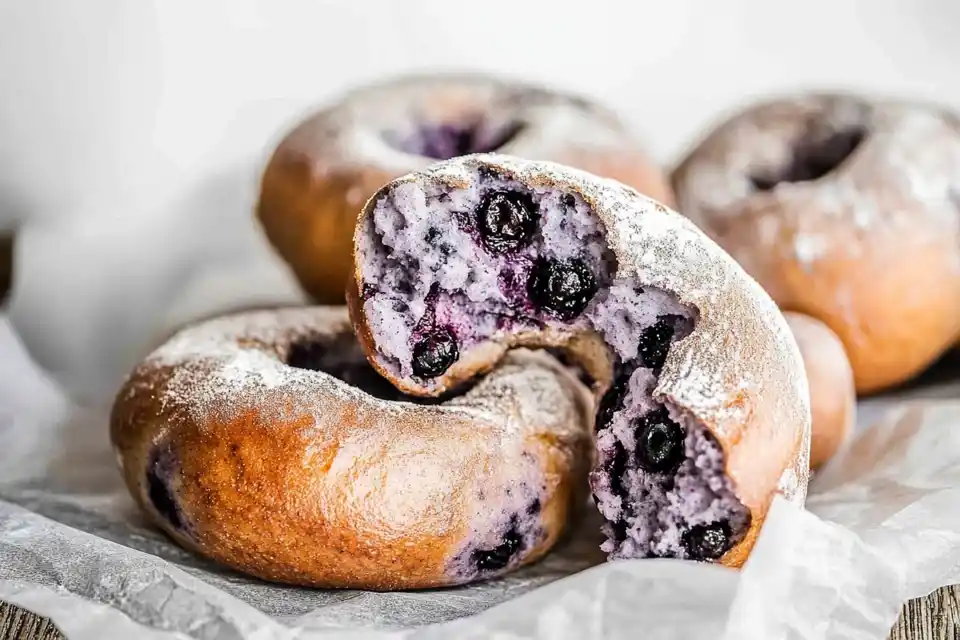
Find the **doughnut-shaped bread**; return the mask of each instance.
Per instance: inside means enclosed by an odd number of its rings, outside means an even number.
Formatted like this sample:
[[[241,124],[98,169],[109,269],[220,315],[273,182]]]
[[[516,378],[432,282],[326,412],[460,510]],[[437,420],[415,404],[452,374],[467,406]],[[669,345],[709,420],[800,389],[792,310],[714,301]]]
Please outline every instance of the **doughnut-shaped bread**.
[[[838,450],[852,434],[856,419],[856,396],[851,366],[839,338],[822,322],[801,314],[786,312],[784,316],[799,346],[809,386],[812,420],[810,465],[813,470],[826,463]]]
[[[589,464],[590,393],[567,371],[546,354],[517,350],[467,392],[438,403],[414,404],[369,367],[354,338],[344,308],[306,308],[241,314],[209,321],[180,332],[137,367],[118,394],[111,420],[112,439],[128,489],[145,512],[180,544],[231,567],[268,580],[330,588],[403,589],[459,584],[498,575],[539,558],[554,544],[582,492]]]
[[[937,108],[913,104],[874,102],[853,96],[816,94],[772,101],[750,107],[720,124],[689,155],[672,174],[679,208],[758,279],[782,309],[801,312],[823,321],[841,338],[851,363],[859,393],[874,392],[907,380],[924,369],[960,337],[960,130],[955,119]]]
[[[356,281],[348,290],[351,317],[371,363],[401,389],[411,394],[436,395],[495,365],[512,346],[531,345],[562,348],[591,374],[603,396],[597,416],[599,460],[591,476],[592,491],[606,522],[604,549],[614,558],[655,556],[715,560],[737,567],[745,561],[775,494],[802,503],[807,485],[810,421],[808,391],[799,351],[780,312],[755,281],[689,221],[622,184],[558,165],[493,155],[478,155],[452,160],[393,181],[375,194],[360,215],[355,241]]]
[[[278,145],[263,176],[257,213],[268,238],[293,271],[305,291],[321,303],[341,303],[352,266],[352,239],[357,213],[375,190],[391,179],[441,160],[473,152],[498,150],[524,157],[562,162],[624,181],[654,198],[669,204],[673,200],[663,172],[650,162],[614,114],[583,99],[516,82],[503,81],[480,75],[412,76],[351,91],[337,103],[305,119]]]

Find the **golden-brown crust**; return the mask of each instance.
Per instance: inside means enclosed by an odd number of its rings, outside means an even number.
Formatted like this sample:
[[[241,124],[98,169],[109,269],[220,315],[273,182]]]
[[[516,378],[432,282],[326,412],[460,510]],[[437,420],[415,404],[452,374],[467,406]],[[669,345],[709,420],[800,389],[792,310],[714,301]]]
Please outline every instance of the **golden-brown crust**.
[[[211,321],[181,332],[136,368],[117,396],[111,418],[111,435],[128,489],[151,518],[181,544],[233,568],[269,580],[312,586],[376,589],[422,588],[461,583],[479,577],[463,569],[470,550],[488,543],[511,513],[525,513],[535,495],[539,511],[532,521],[543,530],[522,553],[522,565],[536,560],[554,544],[582,492],[589,455],[589,396],[568,372],[546,355],[518,351],[469,392],[437,407],[380,400],[325,374],[289,367],[281,363],[291,345],[304,338],[350,340],[345,309],[316,308],[247,313]],[[161,468],[181,524],[177,527],[153,505],[148,471]]]
[[[852,369],[839,337],[822,322],[801,314],[786,312],[784,316],[796,339],[803,359],[810,390],[812,421],[810,465],[813,470],[826,463],[852,435],[856,413],[856,395]]]
[[[476,75],[438,75],[410,77],[354,91],[337,104],[305,119],[280,142],[263,174],[257,215],[271,244],[289,265],[305,291],[321,304],[342,304],[351,262],[351,240],[356,216],[368,197],[387,181],[431,164],[435,160],[396,151],[381,138],[385,129],[408,124],[413,112],[433,122],[454,122],[489,113],[504,120],[518,119],[526,126],[502,151],[524,157],[557,161],[620,180],[669,205],[674,201],[665,173],[644,154],[619,120],[605,109],[575,98],[524,85]]]
[[[465,188],[478,168],[486,167],[532,188],[556,189],[579,194],[596,213],[605,228],[607,244],[618,260],[618,277],[634,276],[638,281],[676,295],[679,301],[699,311],[694,332],[670,348],[653,396],[680,409],[707,427],[724,450],[727,476],[733,481],[735,494],[751,515],[751,525],[744,538],[721,558],[722,564],[738,567],[746,560],[775,494],[801,505],[805,499],[809,467],[810,427],[809,393],[799,349],[778,309],[761,287],[727,254],[686,219],[625,185],[548,162],[532,162],[499,155],[475,155],[441,163],[389,183],[378,194],[404,183]],[[352,320],[370,362],[406,392],[431,396],[468,378],[476,366],[451,367],[427,388],[412,380],[398,379],[381,364],[363,311],[361,260],[355,260],[354,283],[348,290]],[[524,334],[504,335],[480,345],[487,353],[502,354],[518,344],[531,345],[539,339],[536,331]],[[377,199],[376,194],[362,211],[354,241],[359,247],[365,217],[371,215]],[[562,344],[559,333],[540,333],[541,343]],[[460,358],[470,361],[469,351]]]
[[[859,393],[875,392],[904,381],[922,371],[960,337],[960,135],[951,117],[937,108],[920,105],[870,101],[852,96],[816,94],[755,105],[722,123],[693,150],[672,175],[679,208],[736,258],[768,291],[781,308],[810,315],[826,323],[841,338],[853,367]],[[863,128],[867,137],[838,168],[817,180],[780,183],[771,191],[758,191],[750,185],[751,174],[788,160],[793,145],[810,127]]]

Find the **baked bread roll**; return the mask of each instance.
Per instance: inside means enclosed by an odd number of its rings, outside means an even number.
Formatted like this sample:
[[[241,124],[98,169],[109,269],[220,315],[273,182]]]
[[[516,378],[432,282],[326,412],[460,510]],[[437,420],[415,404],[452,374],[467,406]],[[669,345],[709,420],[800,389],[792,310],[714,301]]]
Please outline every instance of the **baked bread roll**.
[[[717,126],[677,168],[672,177],[680,210],[713,238],[761,283],[783,310],[801,312],[823,321],[840,337],[853,367],[858,392],[876,392],[905,381],[923,371],[960,337],[960,132],[955,118],[936,107],[866,99],[849,95],[813,94],[775,100],[749,107]]]
[[[352,334],[345,308],[306,308],[244,313],[208,321],[182,331],[138,365],[117,396],[111,419],[111,436],[128,490],[151,519],[183,546],[243,572],[272,581],[331,588],[402,589],[455,585],[496,576],[538,559],[553,546],[585,491],[590,452],[590,397],[587,389],[547,354],[517,350],[473,387],[441,400],[427,401],[405,398],[369,367]]]
[[[347,289],[351,317],[371,364],[406,393],[434,397],[495,366],[513,346],[560,348],[591,375],[602,398],[596,418],[598,458],[590,485],[606,523],[604,548],[611,558],[668,557],[717,561],[739,567],[747,557],[775,494],[802,504],[807,485],[810,426],[807,385],[800,353],[778,308],[756,282],[689,221],[622,184],[558,165],[495,155],[473,155],[445,162],[388,183],[372,197],[360,215],[355,238],[356,281]]]

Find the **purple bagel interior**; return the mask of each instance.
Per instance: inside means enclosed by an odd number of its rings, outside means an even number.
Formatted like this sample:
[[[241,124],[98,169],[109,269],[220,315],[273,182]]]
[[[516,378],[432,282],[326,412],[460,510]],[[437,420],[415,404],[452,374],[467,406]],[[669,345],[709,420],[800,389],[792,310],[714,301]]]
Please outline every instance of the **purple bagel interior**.
[[[595,212],[578,194],[549,187],[531,187],[488,168],[475,169],[466,188],[454,188],[442,183],[398,182],[382,193],[364,222],[357,248],[363,310],[376,347],[378,364],[394,375],[428,387],[458,359],[484,341],[531,330],[594,330],[604,339],[616,361],[615,381],[602,400],[597,419],[598,463],[590,477],[595,500],[606,521],[604,549],[611,558],[670,557],[715,560],[742,538],[749,525],[749,512],[737,499],[724,469],[724,452],[707,428],[683,410],[653,396],[670,345],[690,334],[697,319],[697,311],[680,303],[674,295],[642,283],[633,276],[617,276],[617,260],[607,246],[604,229]]]

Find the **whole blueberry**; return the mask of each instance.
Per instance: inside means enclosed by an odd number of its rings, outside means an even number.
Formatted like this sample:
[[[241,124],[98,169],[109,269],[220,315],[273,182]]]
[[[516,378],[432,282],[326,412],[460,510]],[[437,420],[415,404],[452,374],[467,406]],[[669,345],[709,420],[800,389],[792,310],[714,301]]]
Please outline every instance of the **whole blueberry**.
[[[584,261],[576,258],[567,260],[541,260],[535,266],[528,281],[528,292],[534,304],[563,320],[573,319],[583,311],[597,291],[597,280]]]
[[[478,210],[477,227],[484,243],[489,250],[500,253],[512,251],[529,245],[536,230],[539,217],[537,207],[529,196],[518,192],[508,191],[501,191],[490,194],[484,198]]]
[[[174,529],[182,529],[184,525],[176,500],[167,481],[161,477],[162,473],[161,469],[162,465],[160,461],[156,459],[148,466],[146,477],[148,498],[159,515],[165,519]]]
[[[731,540],[731,533],[728,523],[721,521],[708,524],[694,526],[683,535],[682,543],[687,552],[688,558],[695,560],[715,560],[721,557],[729,548]]]
[[[489,572],[498,571],[507,567],[524,545],[522,537],[515,527],[511,527],[504,536],[502,543],[492,549],[479,549],[472,552],[472,559],[474,564],[479,572]]]
[[[661,408],[642,417],[635,421],[635,432],[637,440],[636,456],[639,466],[648,472],[662,474],[675,472],[684,458],[684,431],[680,425],[671,420],[665,408]]]
[[[645,367],[658,371],[662,368],[665,362],[670,344],[675,332],[675,324],[680,316],[668,315],[657,317],[656,322],[643,330],[639,343],[639,352]]]
[[[412,363],[413,372],[416,376],[427,379],[441,376],[459,357],[459,351],[456,338],[448,328],[438,327],[427,333],[413,346]]]

